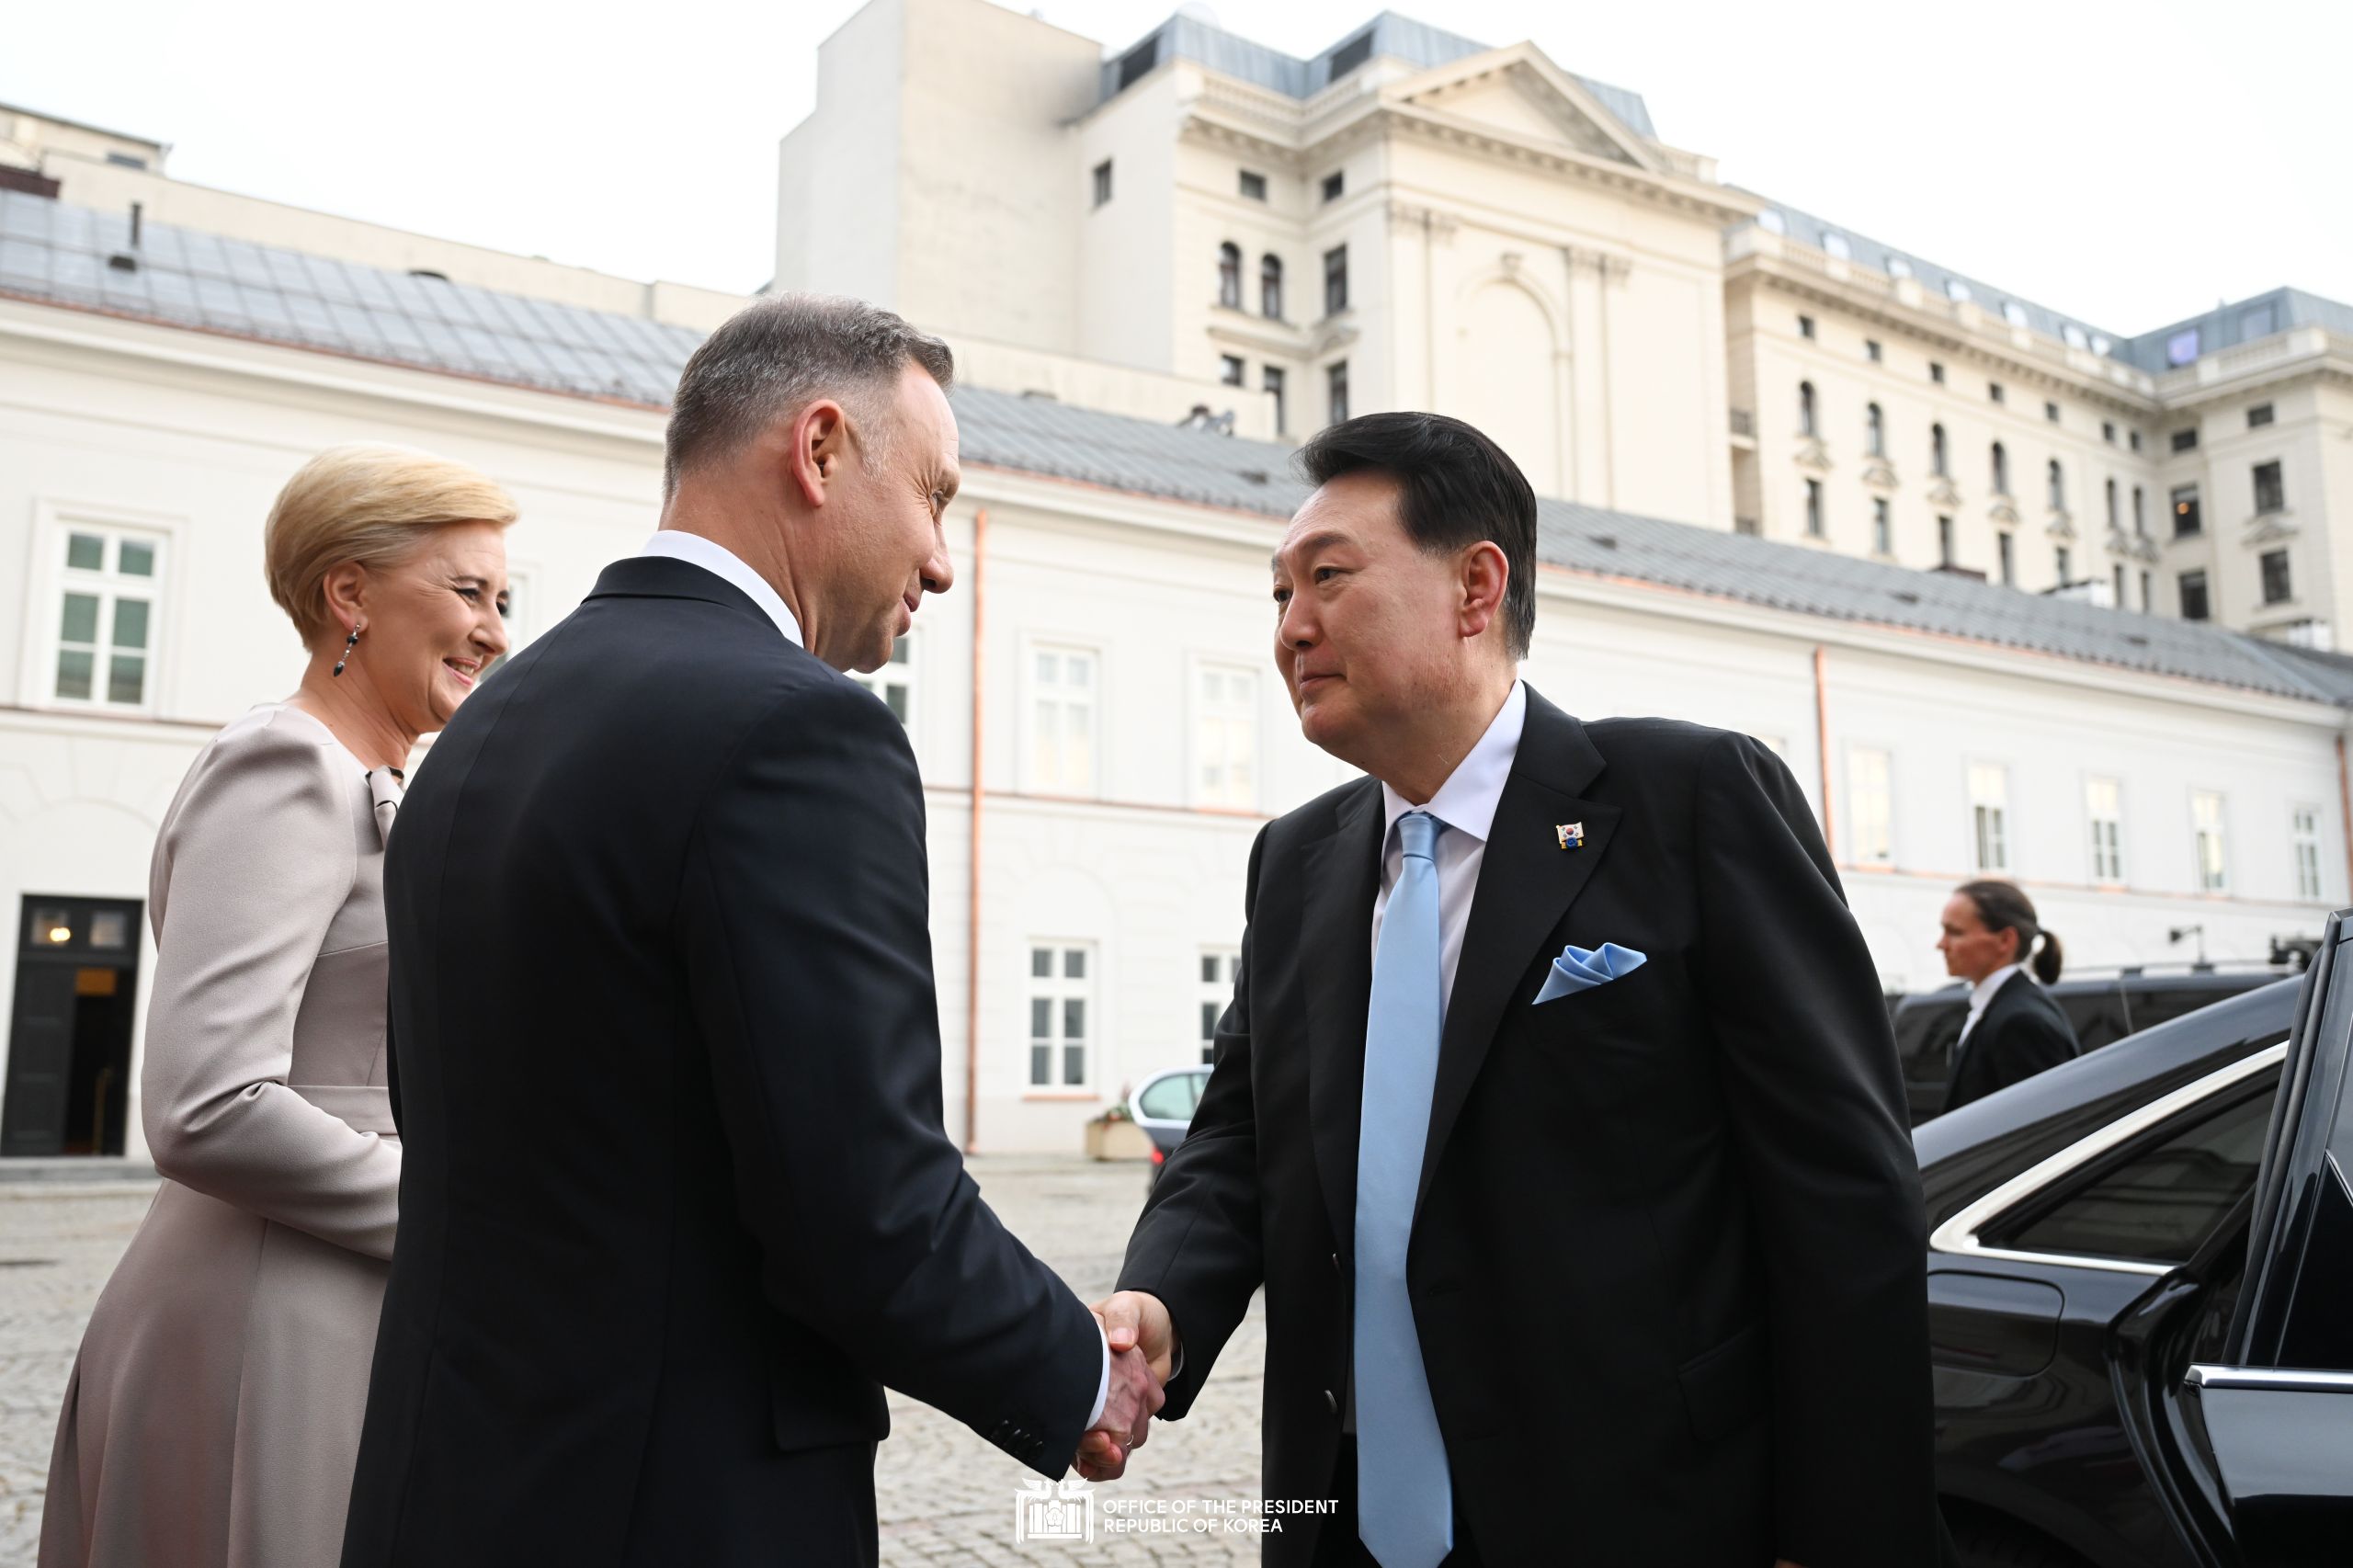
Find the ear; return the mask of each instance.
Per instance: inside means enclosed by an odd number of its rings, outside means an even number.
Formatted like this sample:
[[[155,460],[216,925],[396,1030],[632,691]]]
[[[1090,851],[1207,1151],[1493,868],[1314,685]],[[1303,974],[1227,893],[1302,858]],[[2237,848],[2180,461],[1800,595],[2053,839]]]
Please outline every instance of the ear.
[[[1468,548],[1460,559],[1461,599],[1458,611],[1459,632],[1467,641],[1483,636],[1501,615],[1509,576],[1508,562],[1500,547],[1492,540],[1482,540]]]
[[[329,569],[323,581],[322,587],[330,620],[345,634],[365,624],[368,619],[369,574],[367,568],[356,562],[345,562]]]
[[[804,408],[792,422],[789,445],[784,456],[786,482],[812,509],[824,506],[829,483],[839,476],[845,464],[850,460],[850,438],[847,415],[840,403],[822,398]]]

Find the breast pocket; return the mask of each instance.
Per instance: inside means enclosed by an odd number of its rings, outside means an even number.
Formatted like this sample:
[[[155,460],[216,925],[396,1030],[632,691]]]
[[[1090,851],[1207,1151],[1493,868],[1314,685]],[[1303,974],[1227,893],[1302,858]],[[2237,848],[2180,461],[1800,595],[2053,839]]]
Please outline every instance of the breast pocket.
[[[1672,963],[1653,961],[1620,979],[1522,1009],[1522,1047],[1548,1076],[1564,1084],[1575,1100],[1593,1107],[1608,1107],[1668,1086],[1674,1032],[1683,1026]]]

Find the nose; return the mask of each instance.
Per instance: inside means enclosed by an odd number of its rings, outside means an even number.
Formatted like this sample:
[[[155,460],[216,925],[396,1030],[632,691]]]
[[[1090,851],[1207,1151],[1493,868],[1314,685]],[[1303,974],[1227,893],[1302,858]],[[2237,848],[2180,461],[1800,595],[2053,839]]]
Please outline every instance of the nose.
[[[476,641],[483,646],[491,658],[502,656],[508,651],[511,640],[503,618],[494,612],[477,629]]]
[[[1279,650],[1301,651],[1313,646],[1320,634],[1320,630],[1303,595],[1294,594],[1286,603],[1278,623],[1277,642]]]
[[[942,531],[936,528],[932,552],[921,569],[921,579],[925,592],[932,594],[944,594],[952,586],[955,575],[954,567]]]

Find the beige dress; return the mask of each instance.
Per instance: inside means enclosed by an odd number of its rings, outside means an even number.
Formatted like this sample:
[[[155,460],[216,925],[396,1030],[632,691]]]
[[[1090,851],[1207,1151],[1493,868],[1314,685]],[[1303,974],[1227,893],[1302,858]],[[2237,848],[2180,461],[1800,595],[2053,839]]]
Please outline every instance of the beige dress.
[[[49,1476],[40,1560],[42,1568],[330,1568],[337,1561],[395,1221],[401,1156],[385,1087],[386,930],[381,900],[382,846],[400,797],[389,773],[370,773],[313,717],[273,704],[233,722],[198,757],[166,816],[153,857],[149,897],[157,953],[142,1081],[143,1126],[164,1184],[92,1314],[66,1392]]]

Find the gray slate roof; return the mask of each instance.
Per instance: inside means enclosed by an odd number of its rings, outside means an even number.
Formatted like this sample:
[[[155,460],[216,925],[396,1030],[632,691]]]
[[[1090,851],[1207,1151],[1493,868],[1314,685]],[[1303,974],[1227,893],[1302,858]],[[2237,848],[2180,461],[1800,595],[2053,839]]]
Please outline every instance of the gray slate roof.
[[[136,271],[115,271],[106,258],[128,246],[127,220],[19,193],[0,192],[0,295],[571,395],[664,407],[699,335],[690,330],[149,223]],[[1546,499],[1540,503],[1539,556],[1545,563],[1834,619],[1868,623],[2353,708],[2353,659],[2293,650],[2207,626],[2042,597],[1992,585],[1667,521]],[[1084,409],[990,389],[961,387],[954,396],[966,462],[1279,518],[1308,493],[1286,447]]]

